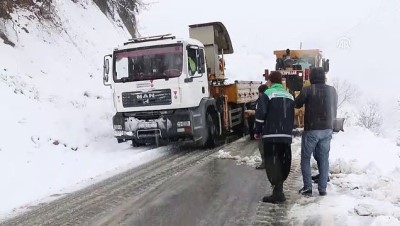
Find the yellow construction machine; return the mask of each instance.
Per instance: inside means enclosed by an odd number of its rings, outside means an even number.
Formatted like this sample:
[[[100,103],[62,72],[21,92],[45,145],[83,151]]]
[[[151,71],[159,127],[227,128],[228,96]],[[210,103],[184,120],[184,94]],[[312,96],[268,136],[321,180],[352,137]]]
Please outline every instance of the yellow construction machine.
[[[297,97],[303,87],[310,85],[310,69],[317,67],[322,67],[326,74],[329,70],[329,60],[323,58],[322,51],[318,49],[298,50],[293,50],[288,49],[284,50],[277,50],[273,52],[276,57],[276,64],[275,71],[279,71],[283,77],[283,84],[290,93]],[[295,110],[295,128],[304,128],[304,108]],[[265,70],[264,76],[266,81],[270,70]]]

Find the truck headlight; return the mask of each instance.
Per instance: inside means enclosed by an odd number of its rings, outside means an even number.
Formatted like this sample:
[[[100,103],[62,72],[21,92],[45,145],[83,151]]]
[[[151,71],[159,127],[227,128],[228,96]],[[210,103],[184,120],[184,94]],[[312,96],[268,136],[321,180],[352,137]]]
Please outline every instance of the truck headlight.
[[[114,130],[122,130],[122,125],[113,125]]]
[[[177,122],[177,127],[190,127],[191,124],[190,121],[181,121]]]
[[[119,137],[119,136],[123,136],[124,135],[123,131],[114,131],[114,136]]]

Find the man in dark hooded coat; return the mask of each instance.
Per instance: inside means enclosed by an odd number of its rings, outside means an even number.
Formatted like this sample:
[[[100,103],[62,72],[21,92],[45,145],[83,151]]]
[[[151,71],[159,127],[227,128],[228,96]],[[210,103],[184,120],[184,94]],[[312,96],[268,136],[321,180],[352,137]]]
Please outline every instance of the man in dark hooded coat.
[[[304,127],[304,131],[302,136],[301,155],[301,167],[303,179],[303,188],[298,192],[304,195],[311,196],[312,194],[312,182],[310,162],[313,153],[317,163],[319,172],[318,189],[320,195],[323,196],[327,194],[326,190],[329,173],[329,156],[330,146],[333,130],[333,124],[337,114],[337,101],[338,97],[335,88],[325,84],[325,71],[321,68],[313,68],[310,73],[310,79],[311,85],[303,88],[300,94],[295,100],[295,107],[300,108],[305,104]]]

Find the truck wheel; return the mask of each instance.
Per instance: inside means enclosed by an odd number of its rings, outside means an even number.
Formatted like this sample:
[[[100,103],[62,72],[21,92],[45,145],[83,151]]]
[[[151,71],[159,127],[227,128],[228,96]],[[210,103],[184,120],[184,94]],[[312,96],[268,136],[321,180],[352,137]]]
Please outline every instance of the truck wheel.
[[[132,142],[131,146],[134,147],[139,147],[142,145],[140,143],[134,140],[132,140]]]
[[[208,148],[213,148],[216,146],[217,142],[217,132],[216,123],[212,116],[210,112],[207,112],[206,120],[206,124],[208,133],[207,140],[205,144],[205,147]]]

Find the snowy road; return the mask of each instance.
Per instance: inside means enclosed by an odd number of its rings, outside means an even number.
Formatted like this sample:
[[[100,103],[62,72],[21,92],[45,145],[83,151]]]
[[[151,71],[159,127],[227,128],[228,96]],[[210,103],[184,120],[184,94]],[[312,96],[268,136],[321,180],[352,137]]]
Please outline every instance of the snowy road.
[[[201,150],[190,150],[186,147],[177,148],[167,155],[140,167],[128,171],[85,189],[58,199],[54,202],[33,208],[33,210],[18,217],[2,223],[1,225],[161,225],[262,225],[276,223],[280,225],[290,224],[286,217],[288,208],[295,202],[297,196],[287,192],[288,202],[284,205],[272,205],[259,202],[264,195],[271,192],[264,171],[257,171],[247,165],[239,165],[233,159],[219,159],[216,154],[221,148],[241,157],[254,155],[257,150],[257,143],[241,139],[226,146],[207,151]],[[285,185],[285,190],[294,190],[298,186],[296,178],[299,174],[297,168],[293,166],[293,172]]]

